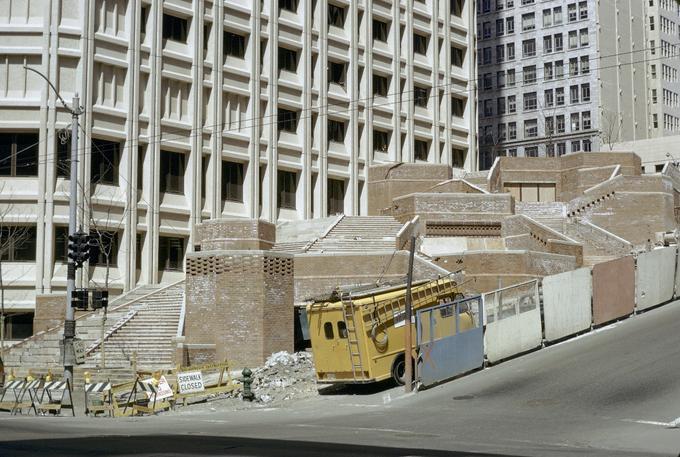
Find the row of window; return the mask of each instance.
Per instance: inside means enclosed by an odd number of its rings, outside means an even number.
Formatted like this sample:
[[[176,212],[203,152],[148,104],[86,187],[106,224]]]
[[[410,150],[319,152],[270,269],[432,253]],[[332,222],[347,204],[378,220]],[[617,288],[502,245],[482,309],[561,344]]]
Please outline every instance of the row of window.
[[[562,7],[543,9],[543,28],[559,25],[563,24],[562,13]],[[512,34],[515,32],[515,23],[513,15],[508,17],[496,19],[495,24],[495,33],[496,37]],[[579,20],[588,20],[588,13],[587,2],[583,1],[578,4],[578,11],[576,3],[568,5],[568,18],[570,23]],[[530,31],[536,29],[536,20],[534,12],[522,14],[521,19],[521,25],[522,31]],[[480,39],[488,39],[492,37],[492,22],[484,22],[478,25],[478,34]]]
[[[563,60],[559,60],[554,62],[548,62],[544,63],[543,76],[543,80],[547,81],[551,81],[555,79],[561,79],[565,77]],[[583,56],[579,58],[571,58],[568,63],[569,67],[569,71],[568,76],[572,77],[589,74],[590,69],[588,56]],[[500,70],[496,74],[496,88],[501,89],[507,87],[514,87],[516,84],[516,69]],[[535,65],[523,67],[521,71],[523,76],[522,80],[524,84],[534,84],[537,80],[537,69]],[[486,73],[482,75],[480,83],[481,87],[485,90],[493,90],[494,86],[493,73]]]
[[[678,69],[672,67],[664,64],[662,64],[662,80],[670,82],[678,82],[679,78],[678,77]],[[656,72],[654,70],[654,77],[656,76]],[[655,69],[656,67],[654,64],[653,68]]]
[[[539,106],[537,92],[529,92],[523,94],[523,111],[525,112],[565,105],[565,89],[561,87],[553,89],[548,89],[544,91],[543,104]],[[513,114],[517,112],[516,94],[505,97],[497,97],[495,105],[493,99],[487,99],[480,103],[480,115],[483,117],[490,117],[494,116],[494,104],[496,109],[495,115]],[[582,102],[589,102],[591,96],[589,83],[579,85],[571,85],[569,92],[570,96],[569,99],[571,104],[576,104]]]
[[[563,134],[567,132],[566,127],[566,121],[570,120],[570,132],[578,132],[584,130],[590,130],[592,126],[591,114],[589,110],[579,113],[571,113],[568,119],[565,115],[547,116],[540,119],[544,127],[544,134],[546,138],[556,134]],[[513,141],[518,139],[517,122],[498,123],[494,132],[494,126],[488,125],[483,127],[481,141],[483,145],[494,144],[505,141]],[[537,138],[539,131],[539,118],[528,119],[523,121],[523,138],[528,139]]]
[[[559,52],[563,51],[563,33],[544,36],[543,41],[543,55]],[[568,34],[568,44],[570,50],[589,46],[589,40],[588,29],[582,29],[579,31],[570,31]],[[515,60],[515,43],[508,43],[496,45],[496,63]],[[528,39],[522,41],[522,57],[524,58],[536,56],[537,50],[536,39]],[[484,47],[482,50],[482,65],[491,64],[493,60],[492,51],[492,47]]]

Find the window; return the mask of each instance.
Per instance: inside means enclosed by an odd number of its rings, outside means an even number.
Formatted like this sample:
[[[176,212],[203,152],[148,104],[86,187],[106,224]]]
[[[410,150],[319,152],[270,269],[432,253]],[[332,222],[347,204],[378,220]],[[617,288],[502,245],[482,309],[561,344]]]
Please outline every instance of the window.
[[[505,59],[505,46],[501,44],[496,46],[496,62],[499,63],[503,62]]]
[[[506,101],[505,97],[501,97],[497,98],[497,111],[498,115],[502,115],[506,113]]]
[[[345,86],[346,76],[346,63],[329,62],[328,71],[328,78],[329,82],[337,84],[343,87]]]
[[[337,323],[337,327],[339,338],[346,339],[348,336],[346,325],[344,321],[338,321]]]
[[[538,147],[534,146],[532,147],[526,147],[525,150],[525,156],[528,157],[538,157]]]
[[[94,245],[90,247],[88,262],[90,266],[98,265],[105,266],[115,266],[117,263],[117,256],[119,248],[119,232],[101,231],[91,231],[89,236],[95,240]]]
[[[334,325],[330,322],[326,322],[325,324],[324,322],[324,334],[326,339],[330,340],[334,339],[333,326]]]
[[[507,56],[507,60],[514,60],[515,58],[515,47],[514,43],[508,43],[507,45],[506,43]]]
[[[427,53],[428,41],[428,37],[418,34],[413,34],[413,48],[415,54],[426,55]]]
[[[531,138],[536,137],[538,133],[537,130],[537,119],[532,119],[524,121],[524,134],[525,138]]]
[[[650,64],[650,69],[651,77],[652,79],[656,79],[657,74],[656,69],[656,65],[652,64],[651,66]]]
[[[210,39],[211,29],[211,24],[207,23],[203,26],[203,50],[204,58],[208,58],[209,43]]]
[[[497,86],[498,88],[502,88],[505,87],[505,72],[503,71],[498,71],[497,74]]]
[[[581,144],[580,140],[575,140],[571,141],[571,151],[574,152],[579,152],[581,149]]]
[[[277,112],[277,123],[279,131],[285,131],[295,133],[297,129],[297,113],[293,111],[279,108]]]
[[[501,123],[497,125],[498,137],[499,141],[504,141],[507,139],[506,124]]]
[[[463,67],[464,60],[465,56],[465,50],[462,49],[455,46],[451,48],[451,54],[452,64],[457,67]]]
[[[536,81],[536,66],[532,65],[533,66],[528,66],[523,68],[523,76],[524,84],[528,84],[535,83]]]
[[[522,15],[522,31],[527,31],[536,29],[535,28],[535,14],[533,13],[527,13]]]
[[[536,46],[535,39],[531,39],[527,40],[524,40],[522,44],[523,53],[523,57],[528,57],[535,56],[536,52]]]
[[[552,62],[549,62],[544,64],[544,79],[547,80],[552,80],[554,75],[553,70],[553,66]]]
[[[373,75],[373,95],[376,95],[386,97],[388,94],[388,87],[389,83],[387,77],[382,76],[378,75]]]
[[[552,36],[548,35],[549,36],[544,36],[543,41],[543,52],[544,54],[551,53],[552,51]]]
[[[572,113],[570,117],[571,125],[571,132],[575,132],[580,130],[580,115],[577,113]]]
[[[181,153],[160,150],[161,159],[160,164],[160,192],[183,194],[184,188],[185,159],[185,155]]]
[[[183,266],[185,242],[183,238],[159,236],[158,267],[160,271],[183,271]]]
[[[373,39],[382,42],[387,42],[388,38],[388,24],[382,21],[377,20],[373,19]]]
[[[559,106],[563,106],[565,102],[564,95],[564,88],[557,88],[555,89],[556,101],[556,105]]]
[[[512,96],[508,96],[508,113],[512,113],[511,114],[516,112],[516,96],[514,95],[510,95]]]
[[[414,102],[415,106],[426,108],[428,104],[429,98],[429,89],[423,87],[415,86],[414,89]]]
[[[222,161],[222,187],[221,192],[222,200],[242,202],[243,198],[244,168],[243,163],[238,163],[226,161]]]
[[[57,177],[69,178],[70,174],[70,167],[71,145],[70,138],[64,140],[57,138],[55,147],[56,149],[56,162],[55,164]],[[7,162],[0,161],[0,175],[3,166],[7,166]]]
[[[549,89],[544,91],[544,103],[546,107],[551,107],[554,105],[554,101],[553,90]]]
[[[553,23],[554,25],[558,25],[562,24],[563,20],[562,17],[562,8],[560,7],[557,7],[553,8]]]
[[[328,3],[328,24],[336,27],[343,28],[345,23],[345,9],[336,5]]]
[[[497,19],[496,22],[496,36],[502,36],[504,35],[505,27],[504,28],[505,23],[503,19]]]
[[[543,27],[550,27],[552,24],[552,10],[550,9],[544,9],[543,12]]]
[[[560,60],[555,62],[555,77],[559,79],[563,77],[564,75],[564,71],[563,62],[564,61]]]
[[[511,87],[515,85],[515,70],[513,69],[509,69],[506,73],[507,79],[506,77],[508,87]]]
[[[563,50],[563,37],[562,33],[560,33],[554,35],[554,48],[556,52],[558,52]]]
[[[589,83],[586,83],[581,85],[581,99],[584,103],[590,101],[590,87]]]
[[[457,97],[453,97],[452,100],[452,110],[453,116],[461,118],[464,116],[466,105],[466,100]]]
[[[582,148],[584,152],[591,152],[592,150],[592,143],[590,139],[584,139],[583,142],[583,146]]]
[[[92,138],[91,147],[91,183],[107,184],[114,185],[118,185],[118,172],[120,156],[120,143]]]
[[[580,20],[584,20],[588,18],[588,11],[587,2],[585,1],[580,1],[579,4],[579,18]]]
[[[650,46],[649,44],[650,50],[651,55],[656,55],[656,51],[655,40],[650,40]]]
[[[11,176],[16,177],[37,176],[38,172],[38,161],[39,135],[36,133],[2,133],[0,136],[0,176]]]
[[[507,150],[507,156],[512,157],[517,157],[517,149],[515,148],[511,148]]]
[[[36,261],[36,248],[37,234],[35,226],[24,226],[18,225],[16,226],[5,226],[0,228],[0,239],[4,240],[0,246],[0,258],[4,261],[14,262],[27,261]]]
[[[415,160],[427,161],[429,148],[429,144],[427,141],[419,140],[414,140],[414,156]]]
[[[569,22],[573,22],[577,20],[577,8],[576,4],[569,4],[568,7],[568,20]]]
[[[565,119],[564,115],[560,115],[556,116],[556,131],[558,134],[566,132],[565,131]],[[559,145],[558,147],[558,153],[559,151]]]
[[[483,89],[487,90],[491,90],[493,85],[492,80],[492,75],[491,73],[487,73],[483,75]]]
[[[379,152],[386,153],[389,147],[389,133],[384,131],[377,130],[373,130],[373,148],[375,152]]]
[[[54,256],[55,262],[68,263],[68,246],[69,242],[68,237],[68,226],[55,226],[54,247]]]
[[[328,129],[328,137],[329,141],[340,143],[344,143],[345,137],[345,123],[341,121],[338,121],[330,119],[329,118],[327,127]]]
[[[649,25],[650,31],[654,31],[655,29],[655,25],[654,16],[650,16],[649,19]]]
[[[328,181],[328,200],[327,204],[328,210],[328,215],[332,215],[344,213],[345,184],[344,180],[330,179]]]
[[[535,110],[537,109],[537,96],[536,92],[531,92],[529,93],[525,93],[523,96],[524,107],[524,111]]]
[[[243,58],[245,55],[245,37],[231,32],[225,31],[223,36],[224,50],[224,56],[231,56],[239,58]]]
[[[491,8],[491,0],[482,0],[482,11],[483,13],[487,13],[490,12]]]
[[[513,34],[514,32],[514,17],[507,17],[506,20],[506,33],[509,34]]]
[[[653,114],[652,119],[653,117],[653,128],[658,128],[658,116],[657,114]]]
[[[485,117],[489,117],[493,116],[493,105],[492,100],[484,100],[483,103],[483,114]]]
[[[450,9],[452,15],[453,13],[453,15],[461,18],[465,0],[451,0],[450,3]]]
[[[582,126],[584,130],[588,130],[591,129],[591,118],[590,111],[587,111],[582,113]]]
[[[555,145],[553,144],[547,144],[546,147],[546,156],[549,157],[555,157]]]
[[[589,72],[589,56],[581,56],[580,61],[580,66],[582,75],[583,74],[588,74]]]
[[[586,27],[586,29],[582,29],[579,31],[580,43],[580,47],[584,47],[589,45],[589,31]]]
[[[554,121],[554,117],[550,116],[549,116],[545,118],[545,134],[546,136],[554,134],[555,129],[554,131],[555,126]]]
[[[578,59],[576,58],[570,58],[569,63],[569,74],[570,76],[574,76],[578,75]]]
[[[576,86],[570,86],[570,104],[574,104],[579,102],[579,86],[575,85]]]
[[[285,10],[296,13],[297,9],[297,0],[279,0],[278,3],[279,10]]]
[[[517,136],[516,123],[517,122],[512,122],[508,123],[508,139],[511,140],[515,140]]]
[[[535,2],[535,0],[522,0],[522,3],[520,3],[524,6],[525,5],[534,4]]]
[[[466,151],[463,149],[453,148],[452,151],[452,166],[458,168],[463,168],[464,166],[466,155]]]
[[[145,36],[146,32],[149,14],[149,7],[147,6],[143,6],[141,7],[140,22],[140,28],[141,40],[144,41]]]
[[[163,14],[162,37],[165,39],[186,43],[188,35],[188,20],[184,18],[181,18],[167,14]]]
[[[490,64],[492,60],[492,51],[490,47],[484,47],[482,51],[482,63],[485,64]]]
[[[285,70],[293,72],[297,71],[297,52],[286,48],[278,47],[278,70]]]
[[[296,209],[297,176],[296,173],[287,171],[279,170],[277,174],[278,208]]]
[[[569,49],[573,49],[578,47],[578,36],[576,31],[570,31],[568,34],[568,43]]]
[[[486,39],[491,38],[491,23],[489,22],[484,22],[482,25],[482,31],[483,39]]]
[[[557,146],[557,155],[560,156],[564,155],[566,152],[566,143],[558,143]]]
[[[653,104],[657,104],[658,98],[657,93],[657,89],[652,89],[651,94],[652,105]]]

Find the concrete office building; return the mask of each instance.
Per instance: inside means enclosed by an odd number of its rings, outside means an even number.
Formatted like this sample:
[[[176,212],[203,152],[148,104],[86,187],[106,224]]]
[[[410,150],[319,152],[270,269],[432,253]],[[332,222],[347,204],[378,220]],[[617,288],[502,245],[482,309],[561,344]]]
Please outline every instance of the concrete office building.
[[[679,132],[677,66],[678,10],[675,1],[645,0],[579,0],[482,0],[478,4],[479,110],[480,166],[488,169],[496,156],[557,156],[571,152],[607,149],[613,142],[645,139]]]
[[[228,215],[272,221],[317,218],[337,213],[366,214],[366,170],[371,163],[425,161],[476,170],[476,147],[475,58],[474,3],[470,0],[433,1],[311,0],[60,0],[10,0],[0,3],[0,31],[4,35],[0,61],[0,201],[3,227],[30,226],[29,241],[6,247],[2,264],[6,307],[10,313],[8,338],[21,338],[29,326],[35,295],[65,291],[68,211],[69,117],[46,82],[23,67],[28,66],[44,73],[68,103],[77,92],[86,112],[81,116],[79,222],[85,231],[96,231],[102,240],[81,284],[109,287],[116,292],[140,285],[182,280],[185,255],[194,249],[195,223]]]

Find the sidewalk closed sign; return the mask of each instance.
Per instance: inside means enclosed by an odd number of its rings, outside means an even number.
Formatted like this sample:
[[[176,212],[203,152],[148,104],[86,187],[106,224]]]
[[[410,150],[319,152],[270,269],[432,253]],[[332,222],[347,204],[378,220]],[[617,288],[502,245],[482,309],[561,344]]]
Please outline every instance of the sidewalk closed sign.
[[[201,392],[205,390],[202,374],[200,371],[194,371],[192,372],[186,372],[178,373],[177,375],[178,391],[183,394],[188,393],[192,393]]]

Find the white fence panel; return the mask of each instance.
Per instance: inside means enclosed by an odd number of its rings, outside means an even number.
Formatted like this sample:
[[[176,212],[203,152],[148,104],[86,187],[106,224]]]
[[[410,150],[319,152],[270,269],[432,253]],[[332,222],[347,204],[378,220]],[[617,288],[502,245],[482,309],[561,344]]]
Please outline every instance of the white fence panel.
[[[542,332],[537,281],[532,281],[484,294],[484,303],[486,319],[485,340],[485,350],[488,360],[492,363],[535,348],[541,345],[542,339]]]
[[[554,341],[590,328],[592,320],[591,300],[592,292],[592,279],[589,267],[545,277],[543,281],[543,300],[544,310],[545,340]]]
[[[643,310],[648,308],[668,301],[672,299],[675,279],[676,247],[670,247],[655,250],[638,255],[637,259],[636,278],[636,305],[638,310]]]

